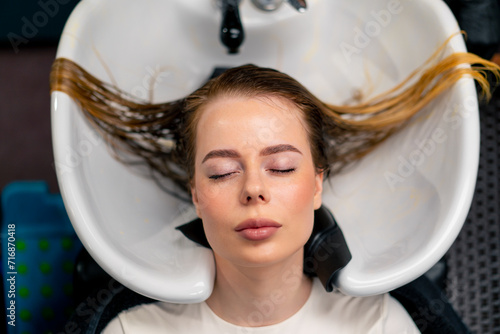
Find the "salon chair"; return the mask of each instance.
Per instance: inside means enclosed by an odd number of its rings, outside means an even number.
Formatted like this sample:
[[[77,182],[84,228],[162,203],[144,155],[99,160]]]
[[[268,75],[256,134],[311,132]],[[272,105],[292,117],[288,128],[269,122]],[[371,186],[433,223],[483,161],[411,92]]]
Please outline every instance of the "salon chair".
[[[473,333],[500,334],[500,206],[500,169],[499,165],[500,149],[500,91],[497,87],[490,104],[480,107],[481,127],[481,133],[480,162],[474,197],[470,211],[460,234],[446,255],[446,261],[448,265],[446,291],[454,307]]]
[[[82,249],[75,267],[74,283],[76,295],[75,299],[79,301],[75,307],[75,311],[66,326],[66,332],[79,329],[81,334],[96,334],[101,332],[111,320],[117,316],[120,312],[142,304],[154,303],[156,300],[138,294],[118,283],[103,270],[98,265],[86,251]],[[446,271],[446,261],[443,259],[424,275],[404,286],[392,291],[391,295],[401,303],[413,319],[423,334],[466,334],[471,333],[449,303],[442,288],[445,283]]]
[[[79,255],[75,269],[76,300],[80,301],[68,326],[75,326],[81,329],[85,328],[84,333],[100,333],[105,326],[122,311],[138,305],[155,302],[155,300],[136,293],[118,283],[103,270],[99,266],[85,250]],[[406,309],[422,333],[456,334],[469,332],[449,302],[443,290],[446,276],[446,262],[441,260],[429,270],[426,274],[403,286],[390,292]],[[304,248],[304,271],[307,275],[318,278],[328,292],[333,291],[335,278],[339,271],[349,263],[352,257],[343,234],[330,211],[324,205],[314,212],[314,228],[311,236]],[[195,219],[190,222],[177,227],[187,238],[206,248],[211,248],[204,234],[202,223],[200,219]],[[325,251],[333,247],[335,251],[331,252]]]

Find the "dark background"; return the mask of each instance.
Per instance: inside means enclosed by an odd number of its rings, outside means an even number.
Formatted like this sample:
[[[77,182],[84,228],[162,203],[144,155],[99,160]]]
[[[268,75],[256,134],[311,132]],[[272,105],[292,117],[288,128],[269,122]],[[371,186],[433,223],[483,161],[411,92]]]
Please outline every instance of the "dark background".
[[[58,40],[65,22],[78,1],[74,0],[1,0],[0,5],[0,188],[3,189],[6,184],[15,180],[46,180],[52,192],[57,192],[58,188],[53,163],[50,122],[50,108],[49,75],[51,65],[55,57]]]

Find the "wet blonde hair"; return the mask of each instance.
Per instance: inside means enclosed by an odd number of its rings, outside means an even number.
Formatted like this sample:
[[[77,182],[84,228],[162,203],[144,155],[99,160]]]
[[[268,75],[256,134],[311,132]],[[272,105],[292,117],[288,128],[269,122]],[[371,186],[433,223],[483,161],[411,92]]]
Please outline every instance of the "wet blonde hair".
[[[219,76],[210,80],[200,88],[183,99],[157,104],[141,101],[119,89],[94,77],[73,61],[63,58],[57,58],[53,64],[50,76],[51,91],[60,91],[66,93],[80,106],[83,113],[94,127],[100,131],[115,151],[129,153],[115,155],[123,162],[128,163],[124,156],[135,156],[165,177],[170,179],[188,194],[189,183],[194,174],[195,140],[199,110],[215,99],[231,96],[254,97],[277,97],[291,102],[301,111],[307,127],[314,163],[318,171],[337,173],[347,165],[361,158],[396,131],[403,127],[414,115],[460,79],[469,76],[479,84],[486,99],[490,98],[490,87],[486,72],[492,72],[498,81],[500,69],[496,64],[469,53],[454,53],[438,61],[445,43],[426,63],[409,75],[407,79],[390,90],[357,105],[333,105],[322,102],[297,81],[284,73],[268,68],[246,65],[230,69]]]

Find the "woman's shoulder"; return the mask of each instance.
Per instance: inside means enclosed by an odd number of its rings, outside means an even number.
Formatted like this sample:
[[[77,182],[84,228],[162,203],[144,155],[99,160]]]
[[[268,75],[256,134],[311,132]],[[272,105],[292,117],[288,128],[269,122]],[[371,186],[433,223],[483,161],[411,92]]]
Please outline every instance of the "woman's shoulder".
[[[126,316],[130,319],[134,317],[145,319],[148,317],[152,320],[156,319],[156,317],[160,316],[163,318],[167,316],[177,317],[187,312],[191,312],[195,309],[197,304],[184,304],[170,303],[157,301],[153,303],[147,304],[143,304],[129,309],[122,313],[128,315]]]
[[[386,334],[419,333],[407,312],[397,301],[387,294],[365,297],[354,297],[337,292],[327,293],[316,279],[310,297],[302,309],[293,316],[282,323],[270,326],[266,329],[271,333],[284,332],[304,333],[309,331],[322,332],[360,333],[369,334],[382,333]],[[201,328],[208,333],[236,332],[236,326],[228,324],[216,317],[204,303],[192,304],[175,304],[160,302],[149,304],[141,305],[120,313],[105,329],[104,334],[143,333],[149,334],[170,332],[175,333],[199,333]],[[253,333],[255,329],[245,328],[246,332]],[[260,328],[258,333],[264,333],[265,328]],[[221,332],[221,327],[227,330]]]
[[[335,291],[327,293],[319,283],[315,281],[311,297],[311,307],[314,314],[321,315],[318,319],[327,319],[338,324],[342,323],[346,326],[356,325],[365,327],[369,326],[377,321],[383,313],[383,310],[386,303],[386,299],[385,295],[380,295],[365,297],[357,297],[344,294],[339,291]]]
[[[416,327],[413,321],[402,305],[388,294],[382,294],[371,296],[358,297],[354,296],[346,295],[338,291],[327,293],[320,287],[322,291],[316,286],[315,292],[316,296],[313,303],[314,313],[323,315],[317,319],[327,319],[335,322],[341,328],[343,332],[362,333],[420,333]]]
[[[186,329],[186,323],[192,323],[192,320],[199,319],[201,310],[199,304],[179,304],[160,302],[155,303],[139,305],[127,310],[123,311],[109,323],[103,332],[105,334],[137,333],[137,332],[146,333],[165,333],[165,330],[171,330],[179,333],[180,328]]]

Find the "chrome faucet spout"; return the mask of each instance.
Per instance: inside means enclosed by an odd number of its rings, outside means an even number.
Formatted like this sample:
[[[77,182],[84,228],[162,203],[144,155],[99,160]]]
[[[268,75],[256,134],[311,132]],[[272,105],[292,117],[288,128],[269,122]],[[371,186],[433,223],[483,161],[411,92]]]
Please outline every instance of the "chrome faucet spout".
[[[220,34],[220,38],[222,42],[228,49],[228,54],[234,54],[238,53],[239,48],[244,40],[244,32],[239,13],[239,8],[238,8],[240,0],[224,0],[221,2],[222,16],[222,20]]]

